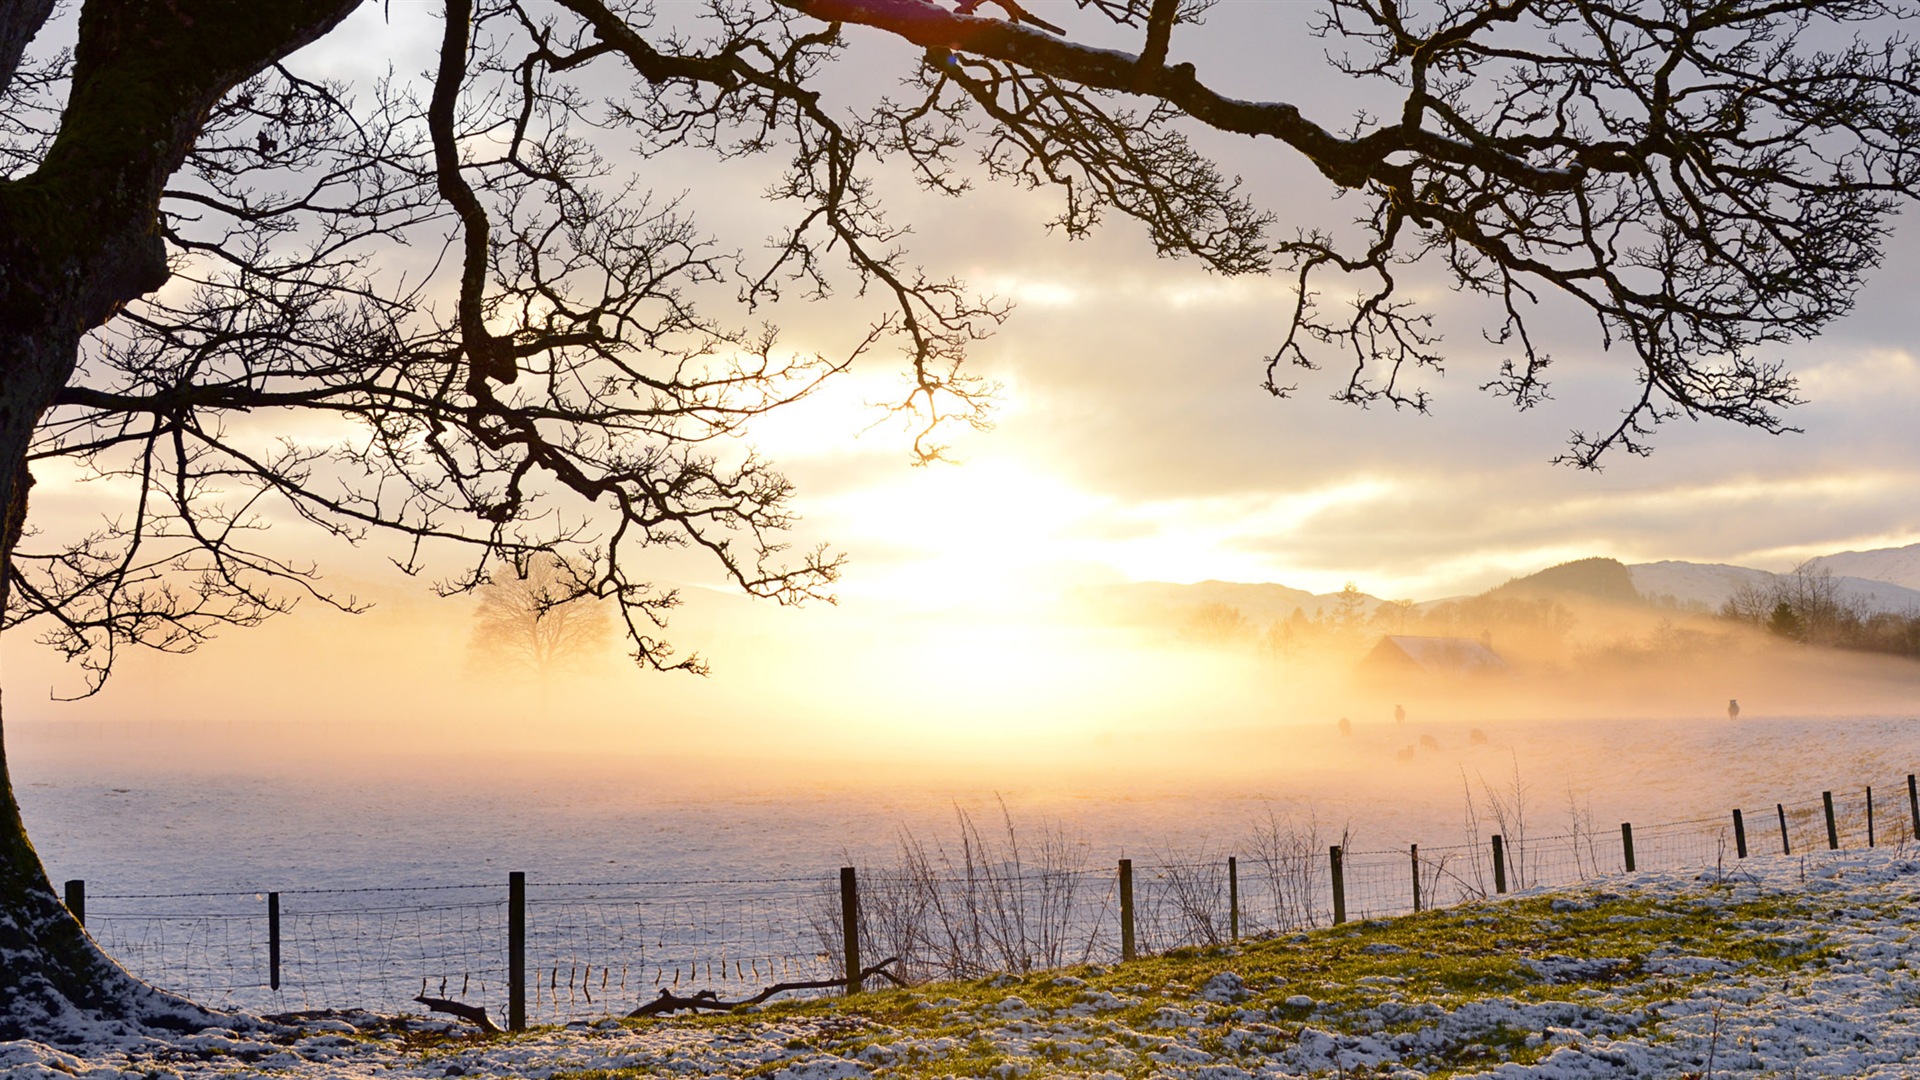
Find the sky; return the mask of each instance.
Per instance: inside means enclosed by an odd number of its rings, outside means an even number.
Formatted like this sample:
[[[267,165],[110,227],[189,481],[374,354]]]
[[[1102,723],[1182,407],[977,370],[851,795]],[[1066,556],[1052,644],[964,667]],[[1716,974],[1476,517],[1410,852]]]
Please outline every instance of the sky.
[[[1283,336],[1290,286],[1276,278],[1219,279],[1190,263],[1155,259],[1138,226],[1117,217],[1092,238],[1075,243],[1043,229],[1057,196],[986,187],[954,203],[906,192],[895,211],[915,226],[915,252],[1017,305],[1002,332],[975,350],[975,367],[1005,387],[994,431],[958,439],[953,468],[903,469],[899,431],[883,426],[854,439],[861,378],[888,379],[870,369],[828,397],[776,420],[769,447],[799,484],[806,531],[844,546],[853,558],[845,593],[924,597],[1077,580],[1274,581],[1325,593],[1352,581],[1377,596],[1425,599],[1471,592],[1561,561],[1600,554],[1631,562],[1678,559],[1786,569],[1813,555],[1920,541],[1920,514],[1904,496],[1916,479],[1904,405],[1920,387],[1911,293],[1920,265],[1899,233],[1852,314],[1817,340],[1781,350],[1809,399],[1787,418],[1802,433],[1772,436],[1714,421],[1670,423],[1659,430],[1651,459],[1614,453],[1599,474],[1551,464],[1571,430],[1608,428],[1632,399],[1630,358],[1605,352],[1592,325],[1549,311],[1539,323],[1556,358],[1553,402],[1522,415],[1476,388],[1496,371],[1499,354],[1481,341],[1481,311],[1417,276],[1440,320],[1448,371],[1426,381],[1435,398],[1431,415],[1329,402],[1345,375],[1336,361],[1319,373],[1299,373],[1296,396],[1278,401],[1259,391],[1263,360]],[[1226,4],[1176,47],[1231,95],[1293,101],[1330,128],[1373,101],[1319,58],[1324,43],[1301,32],[1300,5]],[[1276,229],[1339,224],[1349,212],[1281,146],[1196,134],[1279,220]],[[980,572],[954,575],[956,561]]]
[[[1783,571],[1811,555],[1920,542],[1910,402],[1920,398],[1912,222],[1900,226],[1852,314],[1817,339],[1782,351],[1809,401],[1787,417],[1801,432],[1776,437],[1710,420],[1662,426],[1649,459],[1615,453],[1599,473],[1552,465],[1570,430],[1610,427],[1635,390],[1625,356],[1604,353],[1590,325],[1548,319],[1557,372],[1553,401],[1523,414],[1475,389],[1498,367],[1473,308],[1441,288],[1426,288],[1446,341],[1447,372],[1427,379],[1432,415],[1332,403],[1343,372],[1303,373],[1290,401],[1262,393],[1263,360],[1284,334],[1289,287],[1278,278],[1217,278],[1192,263],[1156,259],[1139,226],[1118,218],[1084,241],[1047,231],[1058,196],[986,184],[956,201],[927,195],[893,177],[887,198],[917,260],[1015,304],[1000,333],[973,349],[972,367],[1002,386],[991,431],[957,433],[950,464],[913,467],[910,435],[871,404],[898,392],[901,366],[885,354],[752,430],[753,443],[797,484],[795,548],[826,542],[849,557],[837,604],[778,611],[726,593],[709,567],[666,553],[657,572],[690,590],[673,638],[714,658],[718,674],[694,691],[653,678],[604,690],[625,715],[696,707],[714,715],[766,715],[786,687],[806,685],[800,724],[885,727],[914,710],[970,716],[990,741],[994,714],[1015,728],[1035,703],[1065,711],[1111,666],[1113,644],[1092,628],[1033,642],[1022,616],[1072,587],[1142,581],[1267,581],[1327,593],[1350,581],[1374,596],[1425,600],[1470,593],[1575,557],[1726,562]],[[295,535],[290,542],[380,608],[347,630],[341,616],[305,609],[260,632],[233,634],[187,659],[136,658],[84,715],[193,714],[263,687],[365,685],[384,702],[372,711],[425,713],[477,679],[465,651],[472,605],[435,599],[383,565],[384,551],[340,551]],[[1371,103],[1367,92],[1330,71],[1294,5],[1228,0],[1173,48],[1227,94],[1291,101],[1329,127]],[[438,34],[432,4],[367,5],[341,29],[296,58],[295,68],[352,78],[426,67]],[[1348,211],[1284,147],[1195,134],[1279,218],[1278,229],[1339,222]],[[778,220],[757,193],[767,174],[681,159],[659,179],[736,235],[765,236]],[[904,74],[912,54],[856,28],[847,64],[826,85],[853,101]],[[41,688],[75,681],[17,640],[6,644],[13,703],[53,717]],[[782,304],[789,345],[831,350],[857,306]],[[1114,688],[1141,715],[1164,709],[1180,680],[1144,660]],[[36,511],[86,514],[96,494],[43,476]],[[276,705],[291,722],[318,723],[333,714],[307,700]],[[1031,3],[1074,28],[1091,18],[1061,2]]]

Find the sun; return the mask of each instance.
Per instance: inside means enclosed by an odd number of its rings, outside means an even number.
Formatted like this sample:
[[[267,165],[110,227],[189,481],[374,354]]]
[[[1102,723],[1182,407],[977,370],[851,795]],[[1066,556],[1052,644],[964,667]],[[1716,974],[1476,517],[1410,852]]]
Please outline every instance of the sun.
[[[988,460],[921,470],[819,502],[810,514],[848,538],[857,567],[842,584],[848,594],[883,598],[908,611],[938,610],[1002,614],[1040,607],[1087,575],[1091,554],[1085,529],[1109,508],[1111,500],[1084,492],[1051,475],[1007,460]]]

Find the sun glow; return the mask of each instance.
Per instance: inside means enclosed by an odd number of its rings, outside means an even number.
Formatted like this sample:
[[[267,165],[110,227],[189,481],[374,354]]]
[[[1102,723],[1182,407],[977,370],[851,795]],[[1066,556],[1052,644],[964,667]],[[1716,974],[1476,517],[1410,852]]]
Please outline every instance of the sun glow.
[[[1324,573],[1285,564],[1286,541],[1324,510],[1391,496],[1393,484],[1368,476],[1304,492],[1211,499],[1176,499],[1130,504],[1079,489],[1059,476],[1009,460],[995,459],[924,471],[813,503],[812,516],[829,533],[859,534],[865,543],[854,550],[855,568],[844,584],[845,592],[896,601],[920,610],[1012,611],[1028,609],[1078,585],[1116,581],[1283,580],[1322,591],[1338,589],[1346,579],[1336,570]]]
[[[993,610],[1028,607],[1035,595],[1050,594],[1082,572],[1070,568],[1085,559],[1083,526],[1108,508],[1108,500],[1078,490],[1054,477],[1004,461],[980,461],[955,467],[939,466],[819,502],[813,516],[862,535],[864,551],[854,552],[864,566],[845,582],[848,592],[881,594],[915,608]]]
[[[1263,714],[1260,669],[1250,654],[1221,655],[1151,643],[1130,629],[1089,625],[1059,618],[945,614],[875,618],[856,601],[829,620],[810,620],[806,634],[759,655],[777,658],[785,673],[762,670],[785,687],[782,730],[771,737],[794,743],[780,752],[802,754],[829,744],[876,757],[956,765],[969,761],[1025,762],[1048,767],[1129,752],[1145,731],[1164,730],[1170,721],[1214,727],[1246,722]]]

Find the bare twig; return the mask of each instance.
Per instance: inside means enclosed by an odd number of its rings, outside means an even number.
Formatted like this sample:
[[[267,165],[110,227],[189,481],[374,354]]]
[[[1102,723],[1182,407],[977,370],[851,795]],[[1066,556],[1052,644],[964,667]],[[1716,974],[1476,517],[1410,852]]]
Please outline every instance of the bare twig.
[[[783,982],[769,986],[750,997],[736,1001],[722,1001],[713,990],[705,990],[688,997],[681,997],[666,989],[661,990],[658,998],[640,1006],[628,1014],[628,1018],[638,1018],[688,1010],[729,1011],[761,1003],[780,993],[809,989],[828,989],[848,985],[845,978]],[[859,977],[862,981],[875,977],[883,977],[900,986],[906,985],[887,968],[899,962],[899,957],[890,957],[861,971]]]
[[[472,1005],[448,999],[419,995],[412,1000],[425,1005],[430,1011],[450,1014],[469,1021],[480,1027],[483,1032],[492,1035],[504,1033],[489,1017],[485,1007]]]

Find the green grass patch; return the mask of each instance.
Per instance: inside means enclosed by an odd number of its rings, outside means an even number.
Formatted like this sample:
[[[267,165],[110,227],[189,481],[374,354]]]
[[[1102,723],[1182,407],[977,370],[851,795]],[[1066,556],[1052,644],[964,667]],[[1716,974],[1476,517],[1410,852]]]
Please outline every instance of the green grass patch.
[[[1833,954],[1822,933],[1782,934],[1781,929],[1819,911],[1804,894],[1736,897],[1726,889],[1682,897],[1603,891],[1480,903],[1392,919],[1372,920],[1225,948],[1185,949],[1106,969],[1091,967],[776,1004],[751,1014],[631,1021],[636,1025],[669,1024],[762,1035],[784,1052],[735,1076],[767,1075],[825,1055],[863,1060],[878,1078],[929,1080],[966,1076],[1005,1079],[1105,1071],[1131,1078],[1205,1062],[1248,1065],[1316,1038],[1389,1048],[1399,1061],[1441,1077],[1502,1061],[1531,1062],[1546,1055],[1586,1018],[1600,1018],[1614,1033],[1659,1038],[1657,1004],[1683,998],[1711,980],[1788,978],[1824,966]],[[1230,1005],[1203,1001],[1196,992],[1222,970],[1241,977],[1248,994]],[[631,1068],[556,1074],[566,1080],[613,1080],[673,1074],[649,1062]],[[1539,1024],[1516,1023],[1514,1017],[1548,1018]]]

